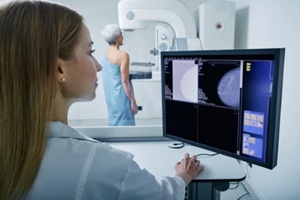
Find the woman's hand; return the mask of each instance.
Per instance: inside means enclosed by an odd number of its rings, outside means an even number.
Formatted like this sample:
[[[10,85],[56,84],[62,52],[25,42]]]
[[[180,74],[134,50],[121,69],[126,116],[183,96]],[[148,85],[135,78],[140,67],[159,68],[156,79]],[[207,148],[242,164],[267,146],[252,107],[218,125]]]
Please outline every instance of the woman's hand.
[[[190,183],[203,169],[203,167],[200,162],[200,161],[196,159],[196,156],[192,156],[191,158],[187,152],[181,162],[176,163],[175,167],[176,173],[176,175],[180,176],[185,181],[186,185]]]
[[[136,101],[131,101],[131,108],[133,115],[136,115],[138,112],[138,107],[136,103]]]

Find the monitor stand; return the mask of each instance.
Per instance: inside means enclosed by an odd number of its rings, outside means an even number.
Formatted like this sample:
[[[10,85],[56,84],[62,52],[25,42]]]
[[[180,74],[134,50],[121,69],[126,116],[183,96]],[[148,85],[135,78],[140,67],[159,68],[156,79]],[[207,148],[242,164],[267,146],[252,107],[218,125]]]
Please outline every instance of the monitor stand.
[[[220,200],[220,191],[226,191],[229,187],[229,182],[191,182],[186,189],[186,195],[185,200]]]

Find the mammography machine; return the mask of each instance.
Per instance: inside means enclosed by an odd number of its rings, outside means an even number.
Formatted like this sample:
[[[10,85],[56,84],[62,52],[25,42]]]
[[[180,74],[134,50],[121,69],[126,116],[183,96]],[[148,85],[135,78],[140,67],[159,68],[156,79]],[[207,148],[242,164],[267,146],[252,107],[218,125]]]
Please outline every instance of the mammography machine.
[[[160,71],[160,51],[176,50],[201,49],[201,44],[199,38],[197,38],[197,32],[193,17],[190,11],[181,1],[173,0],[121,0],[118,4],[118,16],[120,28],[125,31],[131,31],[139,29],[146,29],[149,23],[153,22],[157,24],[155,30],[155,48],[150,53],[156,56],[155,66],[158,71]]]
[[[232,49],[234,41],[235,15],[235,3],[230,1],[211,0],[201,4],[198,8],[198,20],[194,18],[190,9],[180,0],[120,0],[118,4],[118,17],[120,28],[124,30],[124,31],[129,30],[146,29],[149,22],[161,23],[169,26],[174,31],[173,44],[172,48],[169,50],[185,50]],[[167,39],[169,35],[163,33],[158,37],[161,41],[159,45],[163,44],[163,40]],[[158,50],[165,51],[165,46],[158,46]],[[197,27],[197,21],[199,22]]]
[[[199,38],[197,38],[197,33],[196,28],[193,17],[190,11],[181,1],[173,0],[121,0],[118,5],[119,22],[120,28],[124,30],[145,29],[148,23],[152,21],[157,22],[161,22],[169,25],[174,31],[176,36],[175,40],[178,50],[191,49],[197,49],[201,48]]]
[[[151,53],[157,56],[156,65],[159,65],[160,61],[160,51],[196,50],[219,49],[233,49],[234,38],[235,6],[234,2],[215,0],[208,1],[200,5],[198,9],[199,25],[197,25],[190,9],[180,0],[120,0],[118,4],[118,17],[120,28],[125,31],[131,31],[139,29],[146,29],[149,23],[152,22],[157,23],[156,30],[156,44],[155,51]]]
[[[132,82],[135,92],[136,99],[143,111],[138,114],[137,118],[161,118],[161,51],[168,51],[196,50],[217,49],[233,49],[234,40],[235,3],[229,1],[219,0],[211,0],[196,6],[194,12],[191,7],[187,7],[181,0],[120,0],[118,4],[118,19],[120,28],[124,31],[133,31],[150,27],[150,23],[155,25],[155,29],[152,34],[155,35],[155,48],[149,51],[155,56],[155,63],[151,63],[148,59],[143,62],[132,62],[129,70],[139,73],[139,69],[143,73],[148,70],[151,75],[151,79],[134,79]],[[141,56],[139,59],[143,59]]]

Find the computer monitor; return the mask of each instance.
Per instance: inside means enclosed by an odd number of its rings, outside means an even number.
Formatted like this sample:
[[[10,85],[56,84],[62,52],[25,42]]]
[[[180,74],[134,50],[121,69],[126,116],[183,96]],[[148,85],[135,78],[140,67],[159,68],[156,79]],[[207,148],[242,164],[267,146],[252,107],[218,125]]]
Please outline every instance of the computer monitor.
[[[192,51],[173,51],[161,52],[162,86],[163,132],[164,137],[170,138],[223,154],[256,165],[271,169],[277,165],[281,100],[285,49],[280,47],[275,49],[247,49]]]

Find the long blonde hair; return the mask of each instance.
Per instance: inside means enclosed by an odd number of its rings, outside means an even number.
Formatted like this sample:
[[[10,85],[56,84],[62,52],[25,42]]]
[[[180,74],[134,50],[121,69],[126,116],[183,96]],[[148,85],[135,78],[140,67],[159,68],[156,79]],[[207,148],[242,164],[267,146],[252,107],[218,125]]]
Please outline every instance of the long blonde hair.
[[[58,85],[56,78],[58,57],[67,61],[72,58],[75,48],[78,44],[82,26],[82,17],[74,11],[63,6],[49,2],[37,1],[14,1],[7,4],[1,5],[0,10],[0,199],[20,199],[24,197],[32,185],[37,174],[44,152],[47,142],[47,121],[51,121],[52,109],[54,100]]]

